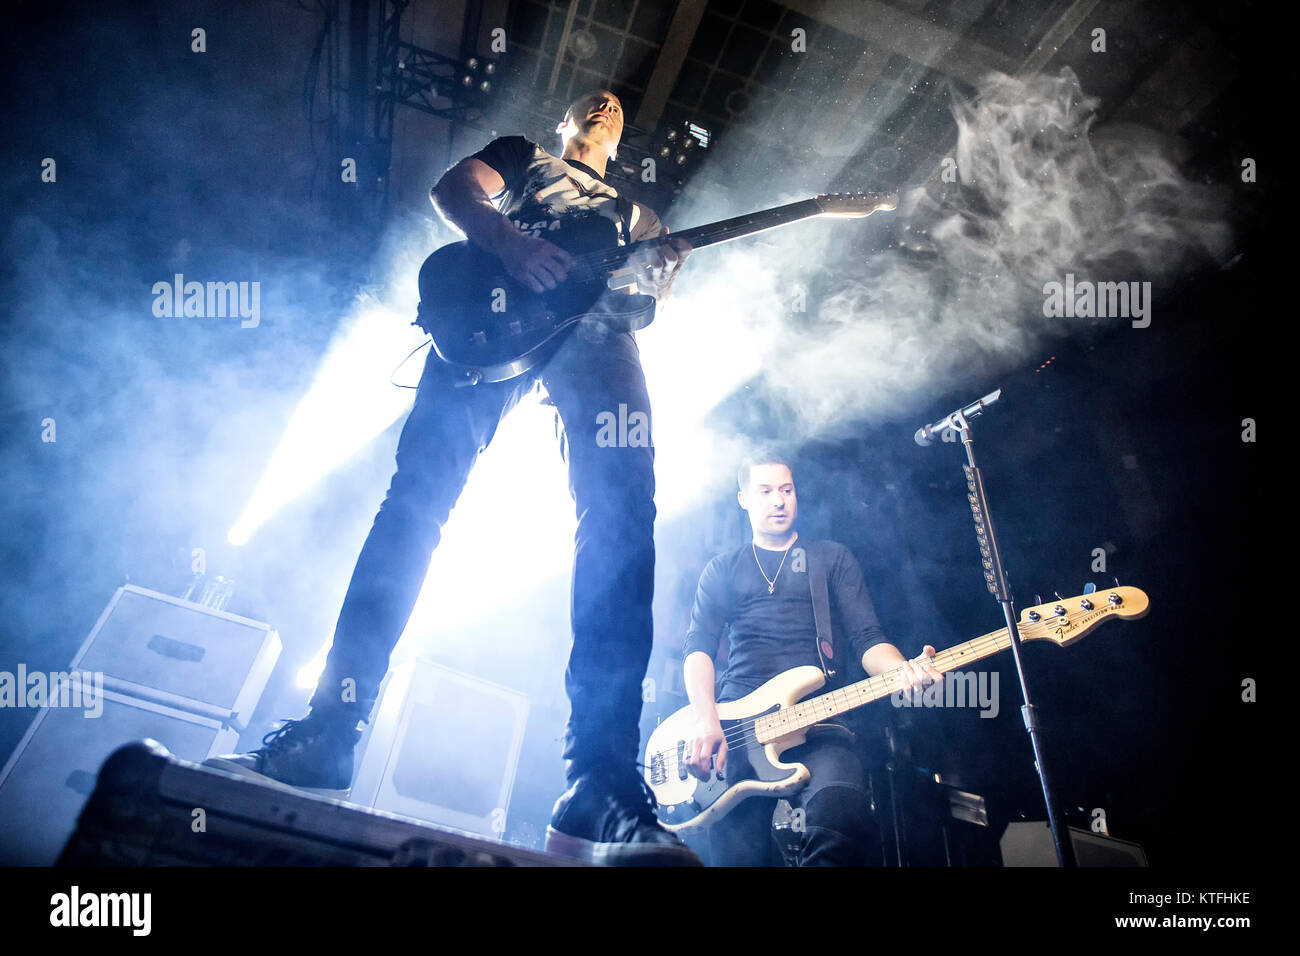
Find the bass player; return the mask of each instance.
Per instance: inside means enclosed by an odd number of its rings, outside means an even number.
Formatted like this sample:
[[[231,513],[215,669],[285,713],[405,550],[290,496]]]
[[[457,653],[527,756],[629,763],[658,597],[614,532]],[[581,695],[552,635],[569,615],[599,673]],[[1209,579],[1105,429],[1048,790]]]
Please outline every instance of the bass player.
[[[870,676],[902,666],[906,693],[912,694],[941,677],[929,661],[936,651],[928,644],[919,658],[909,662],[886,638],[875,613],[860,567],[847,547],[832,541],[804,542],[796,529],[798,511],[793,470],[788,458],[769,450],[747,458],[738,471],[738,502],[747,513],[753,536],[750,544],[714,557],[701,574],[684,648],[684,680],[696,722],[683,759],[692,775],[707,780],[714,769],[726,773],[728,747],[717,711],[717,702],[737,700],[783,672],[805,664],[835,670],[833,642],[855,655]],[[842,722],[810,727],[805,743],[784,753],[782,760],[804,764],[812,774],[806,787],[788,798],[801,821],[797,865],[868,865],[876,836],[866,775],[851,732]],[[761,866],[773,863],[772,819],[776,801],[774,797],[749,796],[716,821],[708,830],[711,861],[716,866]],[[825,568],[834,641],[824,644],[819,640],[809,570],[810,561],[822,561]],[[716,696],[714,663],[724,631],[729,635],[728,661]]]

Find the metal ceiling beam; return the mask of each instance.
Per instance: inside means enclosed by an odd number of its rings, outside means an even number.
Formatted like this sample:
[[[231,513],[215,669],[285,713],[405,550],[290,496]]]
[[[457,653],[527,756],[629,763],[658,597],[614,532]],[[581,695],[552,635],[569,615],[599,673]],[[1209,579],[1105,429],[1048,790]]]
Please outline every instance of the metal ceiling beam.
[[[1075,0],[1043,37],[1022,63],[1015,74],[1022,78],[1037,72],[1043,68],[1076,30],[1098,4],[1100,0]]]
[[[975,86],[990,69],[1012,74],[1018,66],[1016,59],[876,0],[783,0],[786,7],[850,35],[884,47],[943,74]]]
[[[658,125],[671,92],[675,86],[690,47],[707,6],[707,0],[680,0],[669,26],[635,119],[635,125],[641,129],[651,131]]]

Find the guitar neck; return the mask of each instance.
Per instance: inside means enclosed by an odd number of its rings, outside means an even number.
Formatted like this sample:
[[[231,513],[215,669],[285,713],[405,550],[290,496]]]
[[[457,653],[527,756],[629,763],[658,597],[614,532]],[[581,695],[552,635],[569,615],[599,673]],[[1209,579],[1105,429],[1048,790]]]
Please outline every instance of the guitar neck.
[[[695,249],[729,241],[824,214],[822,207],[813,198],[782,206],[756,212],[688,229],[671,235],[687,239]],[[658,239],[642,240],[642,242],[660,242],[664,236]]]
[[[592,277],[607,275],[621,267],[631,252],[638,248],[660,243],[673,238],[684,238],[696,249],[729,241],[825,214],[823,207],[813,198],[786,205],[756,212],[684,230],[670,235],[641,240],[630,245],[577,257],[577,268],[585,275]]]
[[[757,719],[754,726],[761,741],[779,738],[899,692],[905,686],[901,668],[895,668],[883,674],[863,680]],[[943,673],[961,668],[1010,648],[1011,640],[1005,627],[937,653],[930,660],[936,670]]]

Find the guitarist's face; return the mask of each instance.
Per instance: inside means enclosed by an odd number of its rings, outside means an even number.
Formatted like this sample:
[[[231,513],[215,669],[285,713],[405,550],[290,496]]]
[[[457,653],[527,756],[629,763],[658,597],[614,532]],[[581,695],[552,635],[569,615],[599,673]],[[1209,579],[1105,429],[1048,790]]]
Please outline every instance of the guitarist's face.
[[[746,510],[755,536],[783,538],[793,531],[797,517],[797,501],[792,474],[785,464],[757,464],[750,467],[748,487],[738,493],[738,500],[742,508]]]
[[[565,120],[558,129],[567,144],[572,137],[580,137],[583,141],[607,150],[612,158],[620,140],[624,124],[621,102],[612,92],[602,91],[584,97],[572,105]]]

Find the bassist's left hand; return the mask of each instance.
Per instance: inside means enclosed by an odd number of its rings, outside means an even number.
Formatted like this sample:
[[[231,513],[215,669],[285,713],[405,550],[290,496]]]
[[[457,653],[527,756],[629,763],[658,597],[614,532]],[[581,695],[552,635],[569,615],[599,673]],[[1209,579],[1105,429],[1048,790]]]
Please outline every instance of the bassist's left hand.
[[[943,682],[942,674],[935,669],[929,660],[936,654],[936,649],[930,645],[926,645],[918,657],[904,662],[901,668],[904,685],[903,692],[908,699],[912,699],[914,695],[918,695],[922,689],[932,683]]]

